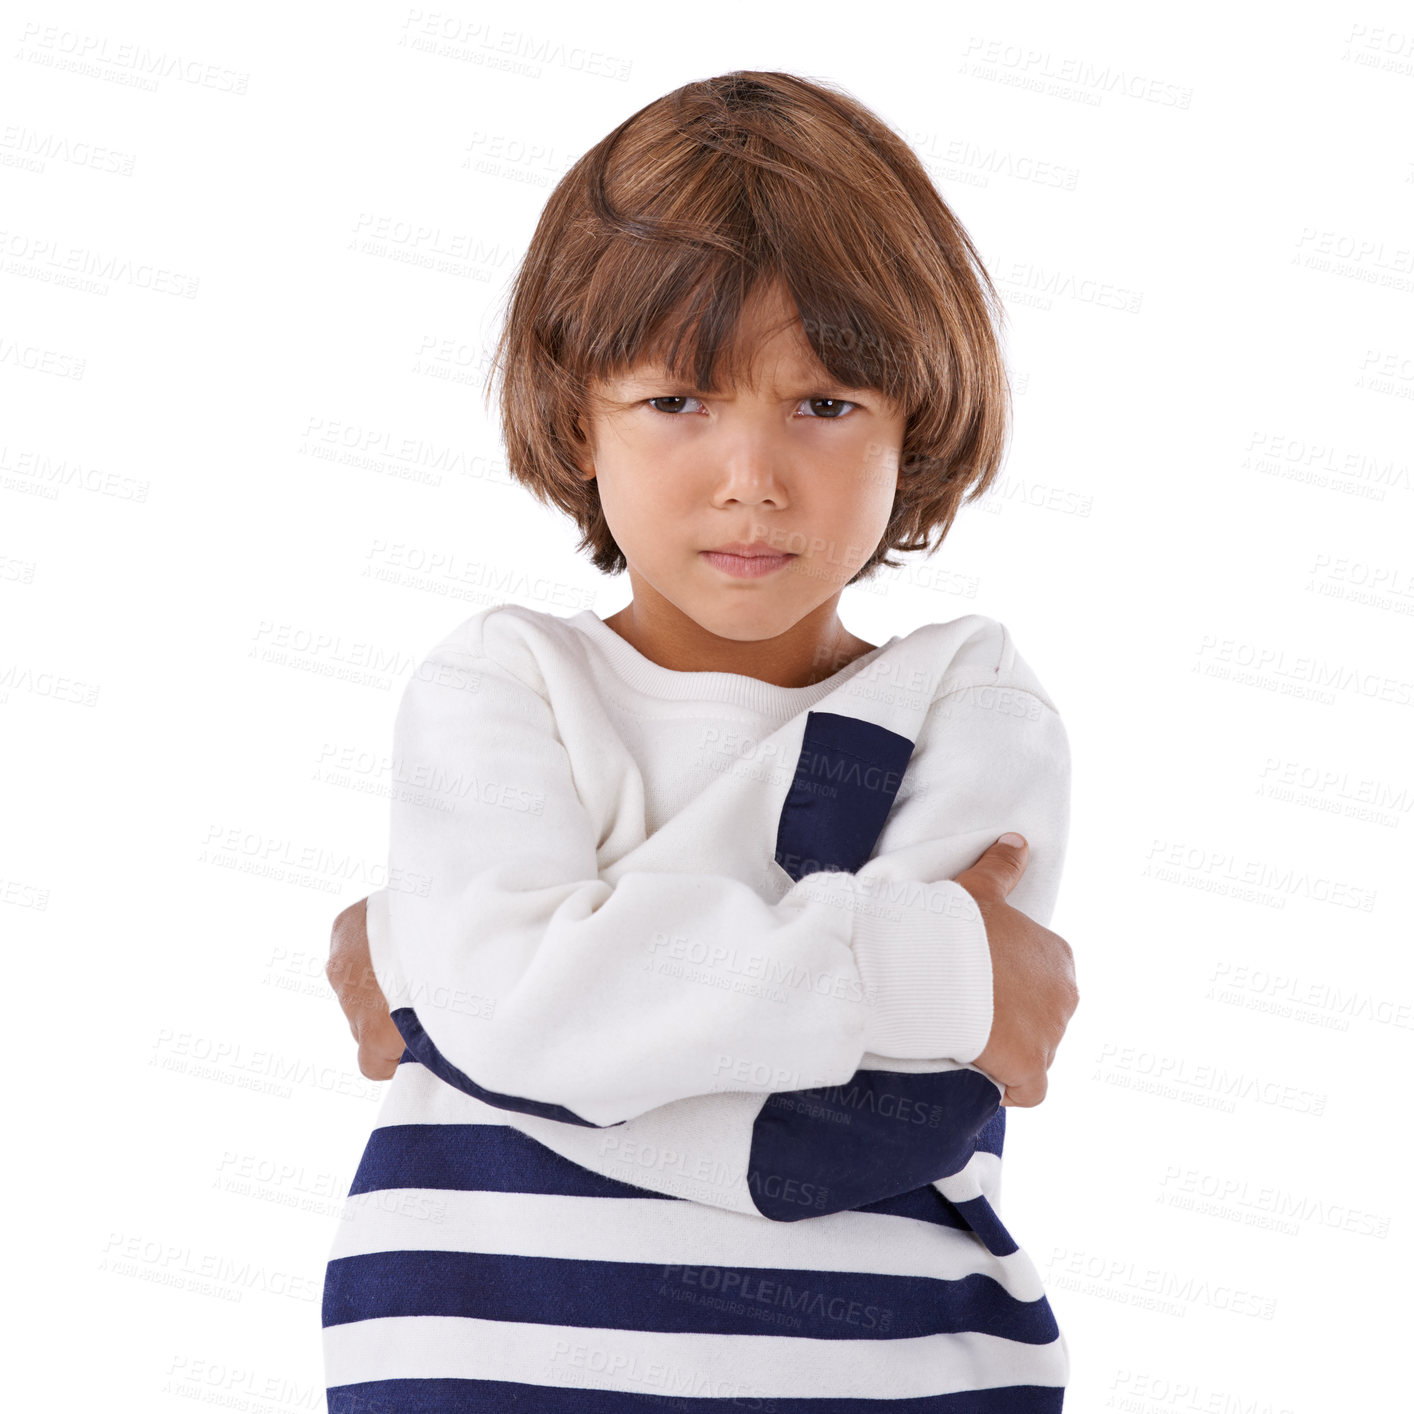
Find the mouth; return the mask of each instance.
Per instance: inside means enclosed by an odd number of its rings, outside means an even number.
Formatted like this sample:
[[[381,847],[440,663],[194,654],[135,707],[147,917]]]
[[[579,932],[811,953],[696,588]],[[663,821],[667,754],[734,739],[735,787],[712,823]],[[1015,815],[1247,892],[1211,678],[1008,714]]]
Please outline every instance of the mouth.
[[[775,572],[797,557],[796,554],[766,551],[734,552],[705,550],[700,553],[709,564],[720,571],[737,578],[758,578]]]

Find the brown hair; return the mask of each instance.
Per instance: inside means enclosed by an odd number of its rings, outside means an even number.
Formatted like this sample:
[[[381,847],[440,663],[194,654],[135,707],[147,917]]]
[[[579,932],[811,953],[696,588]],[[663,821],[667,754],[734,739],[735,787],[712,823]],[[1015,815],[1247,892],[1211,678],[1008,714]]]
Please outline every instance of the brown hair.
[[[493,359],[510,475],[575,519],[596,568],[613,575],[627,566],[601,511],[597,479],[585,479],[575,462],[594,386],[657,354],[673,376],[709,394],[718,391],[719,355],[734,382],[733,332],[743,305],[756,284],[781,282],[800,315],[802,332],[826,372],[847,386],[876,389],[907,412],[900,467],[905,474],[881,543],[849,583],[871,575],[890,552],[937,548],[963,502],[980,496],[999,470],[1010,426],[1010,391],[998,338],[1005,311],[970,239],[903,138],[844,91],[785,72],[738,71],[685,85],[638,110],[578,159],[550,195],[510,290],[510,304]]]

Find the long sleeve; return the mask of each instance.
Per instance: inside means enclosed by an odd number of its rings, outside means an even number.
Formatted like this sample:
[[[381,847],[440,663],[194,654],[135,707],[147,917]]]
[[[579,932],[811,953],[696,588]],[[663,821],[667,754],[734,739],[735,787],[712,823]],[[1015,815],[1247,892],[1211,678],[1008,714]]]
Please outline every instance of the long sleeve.
[[[512,1118],[517,1128],[591,1172],[656,1193],[789,1222],[854,1209],[908,1195],[931,1182],[987,1230],[973,1200],[981,1191],[974,1153],[1000,1153],[1003,1087],[973,1065],[950,1060],[901,1059],[870,1052],[845,1085],[783,1087],[771,1096],[741,1093],[686,1098],[598,1134],[523,1116]],[[941,697],[930,710],[901,793],[879,838],[876,853],[857,873],[857,886],[873,903],[887,959],[886,923],[902,938],[925,930],[931,895],[918,881],[948,879],[970,866],[1001,833],[1015,828],[1029,840],[1029,865],[1007,901],[1045,927],[1053,916],[1068,840],[1072,759],[1063,721],[1030,670],[1019,659],[1003,681],[971,684]]]
[[[948,944],[990,995],[990,973],[981,915],[965,889],[948,881],[914,885],[915,899],[891,922],[848,870],[816,871],[797,880],[773,903],[743,878],[710,872],[710,835],[733,828],[730,820],[701,820],[695,844],[684,831],[679,869],[621,870],[612,882],[601,876],[596,851],[602,828],[579,797],[572,760],[546,697],[487,642],[495,617],[482,613],[433,651],[408,683],[395,721],[394,752],[401,779],[416,782],[395,792],[391,811],[386,936],[373,961],[396,1022],[412,1054],[445,1080],[497,1108],[570,1124],[610,1127],[686,1098],[726,1091],[756,1092],[845,1083],[873,1047],[940,1045],[958,1029],[932,1016],[932,995],[946,996]],[[745,942],[776,978],[793,979],[784,1004],[771,988],[748,991],[704,983],[693,970],[664,964],[682,950],[710,959],[739,955]],[[916,937],[897,968],[881,948],[864,943],[871,975],[863,976],[852,944],[891,930]],[[968,1041],[980,1048],[991,1020],[972,1006]],[[920,964],[918,946],[927,938],[938,955],[932,976]]]
[[[852,875],[852,943],[864,991],[874,994],[870,1043],[846,1079],[814,1083],[787,1069],[758,1087],[743,1083],[752,1072],[772,1077],[739,1058],[726,1074],[732,1088],[675,1099],[599,1132],[523,1110],[505,1115],[505,1121],[588,1170],[646,1191],[786,1220],[859,1207],[916,1189],[967,1164],[984,1126],[996,1118],[1002,1089],[965,1060],[981,1050],[991,1025],[990,969],[979,980],[968,944],[986,930],[970,935],[947,913],[960,886],[950,882],[1007,829],[1020,829],[1030,842],[1030,866],[1008,900],[1044,926],[1054,908],[1069,827],[1070,751],[1061,719],[1033,673],[1016,655],[1002,626],[992,624],[1003,645],[987,669],[952,674],[926,713],[899,792],[869,860]],[[972,1036],[965,1046],[928,1051],[907,1044],[929,1034],[927,1013],[904,1005],[889,1018],[894,999],[921,993],[928,1005],[952,973],[966,1002],[935,1036]],[[376,959],[388,950],[383,900],[370,899],[370,944]],[[660,841],[676,827],[699,828],[689,807],[653,837]],[[650,858],[648,842],[620,862],[625,867]],[[771,841],[759,838],[748,846],[768,855]]]

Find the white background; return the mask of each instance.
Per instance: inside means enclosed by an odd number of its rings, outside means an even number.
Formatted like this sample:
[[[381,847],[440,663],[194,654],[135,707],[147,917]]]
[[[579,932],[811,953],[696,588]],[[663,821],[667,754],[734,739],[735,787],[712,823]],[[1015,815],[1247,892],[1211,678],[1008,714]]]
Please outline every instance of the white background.
[[[1061,709],[1074,751],[1073,833],[1054,927],[1074,946],[1082,997],[1040,1108],[1010,1111],[1003,1218],[1037,1263],[1073,1355],[1067,1410],[1332,1412],[1390,1407],[1407,1341],[1409,1063],[1414,1024],[1408,857],[1414,795],[1410,410],[1414,393],[1413,26],[1398,6],[950,7],[940,15],[858,7],[479,6],[455,9],[250,3],[235,8],[75,5],[10,9],[0,70],[0,704],[6,802],[0,907],[20,1021],[11,1117],[10,1286],[34,1316],[8,1381],[47,1395],[92,1386],[110,1408],[323,1409],[318,1293],[339,1210],[378,1104],[322,972],[332,916],[382,882],[392,721],[406,676],[431,645],[486,602],[611,615],[628,593],[573,553],[574,530],[511,482],[480,389],[507,284],[553,183],[578,155],[642,105],[684,82],[737,68],[784,69],[841,84],[909,138],[975,240],[1007,303],[1017,426],[1006,471],[933,556],[841,601],[846,624],[871,642],[970,612],[1001,618]],[[457,37],[454,55],[418,49],[429,28]]]

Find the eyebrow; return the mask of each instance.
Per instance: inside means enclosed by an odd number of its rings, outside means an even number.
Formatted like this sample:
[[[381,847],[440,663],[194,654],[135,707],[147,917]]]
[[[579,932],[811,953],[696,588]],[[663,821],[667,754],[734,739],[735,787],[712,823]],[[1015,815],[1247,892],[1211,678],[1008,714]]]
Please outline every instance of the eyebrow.
[[[781,387],[773,391],[781,395],[790,395],[798,398],[812,395],[838,397],[847,399],[853,394],[871,392],[875,390],[864,388],[851,388],[828,377],[819,380]],[[675,378],[667,374],[654,371],[648,373],[626,376],[621,381],[628,387],[677,387],[690,396],[724,396],[720,394],[708,394],[688,380]]]

